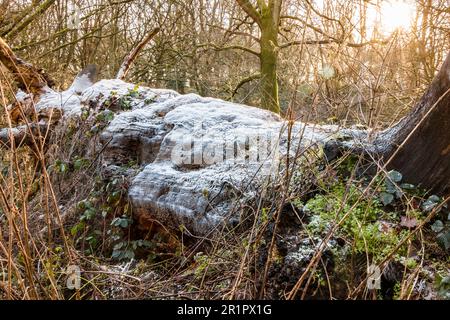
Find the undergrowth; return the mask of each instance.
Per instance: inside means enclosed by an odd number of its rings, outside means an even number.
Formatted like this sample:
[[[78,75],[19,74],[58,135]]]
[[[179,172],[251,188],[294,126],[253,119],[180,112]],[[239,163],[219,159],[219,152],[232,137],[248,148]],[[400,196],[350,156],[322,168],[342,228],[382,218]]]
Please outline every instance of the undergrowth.
[[[134,158],[122,166],[105,169],[99,133],[114,117],[108,107],[118,104],[121,109],[127,109],[137,90],[133,90],[124,99],[114,96],[96,110],[86,109],[78,120],[68,121],[53,134],[46,150],[20,147],[2,152],[1,174],[0,245],[0,298],[12,299],[33,298],[70,299],[145,298],[201,298],[206,299],[241,298],[276,298],[329,299],[342,298],[389,299],[449,298],[449,212],[442,199],[404,181],[400,172],[386,172],[375,163],[345,154],[331,162],[327,161],[321,148],[310,148],[280,168],[280,178],[263,183],[260,192],[234,209],[241,218],[240,225],[216,230],[209,237],[197,238],[180,226],[179,230],[169,230],[157,220],[144,226],[137,222],[127,197],[130,181],[141,168]],[[381,290],[369,290],[366,284],[369,266],[380,267]],[[80,268],[81,284],[77,290],[67,286],[69,266]],[[374,173],[364,170],[368,166],[377,168]]]

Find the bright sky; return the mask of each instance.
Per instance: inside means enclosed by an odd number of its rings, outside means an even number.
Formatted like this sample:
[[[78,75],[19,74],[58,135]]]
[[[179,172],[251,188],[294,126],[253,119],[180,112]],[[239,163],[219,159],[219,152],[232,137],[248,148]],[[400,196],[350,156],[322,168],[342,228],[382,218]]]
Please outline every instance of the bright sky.
[[[366,22],[367,28],[366,32],[369,36],[371,34],[377,22],[379,22],[380,29],[379,30],[383,35],[387,36],[397,30],[402,30],[407,31],[411,26],[416,13],[416,3],[412,0],[378,0],[379,6],[376,6],[377,1],[373,0],[367,7],[367,18]],[[314,2],[317,9],[321,11],[325,0],[315,0]],[[356,7],[353,22],[357,25],[360,19],[359,15],[359,11]]]
[[[368,23],[374,25],[378,18],[380,20],[381,32],[385,34],[389,34],[397,30],[402,30],[407,31],[411,27],[416,11],[416,5],[414,1],[402,0],[382,0],[380,6],[379,13],[376,7],[372,6],[368,7],[368,14],[367,19]]]

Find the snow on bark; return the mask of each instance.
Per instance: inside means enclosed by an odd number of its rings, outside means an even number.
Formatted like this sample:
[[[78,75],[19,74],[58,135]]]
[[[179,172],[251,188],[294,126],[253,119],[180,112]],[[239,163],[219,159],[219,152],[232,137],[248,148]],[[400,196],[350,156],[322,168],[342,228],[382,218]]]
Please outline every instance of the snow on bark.
[[[54,108],[61,110],[63,118],[80,116],[84,108],[113,107],[114,102],[127,101],[127,111],[115,106],[114,118],[100,134],[100,140],[104,147],[103,157],[106,168],[118,168],[134,161],[140,165],[139,171],[132,181],[129,190],[129,196],[136,218],[140,221],[157,220],[168,228],[177,229],[182,225],[192,234],[205,235],[220,226],[234,225],[239,222],[241,201],[249,201],[269,178],[276,178],[280,173],[280,161],[288,152],[287,122],[271,111],[191,94],[181,95],[172,90],[152,89],[115,80],[101,80],[79,92],[80,86],[73,86],[66,91],[58,92],[48,89],[42,96],[36,107],[41,113]],[[315,144],[323,145],[335,139],[337,131],[350,139],[342,142],[351,148],[357,138],[366,139],[364,131],[352,130],[341,131],[337,126],[320,126],[295,122],[292,128],[290,156],[294,156],[297,148],[304,149]],[[86,85],[84,78],[80,83]]]

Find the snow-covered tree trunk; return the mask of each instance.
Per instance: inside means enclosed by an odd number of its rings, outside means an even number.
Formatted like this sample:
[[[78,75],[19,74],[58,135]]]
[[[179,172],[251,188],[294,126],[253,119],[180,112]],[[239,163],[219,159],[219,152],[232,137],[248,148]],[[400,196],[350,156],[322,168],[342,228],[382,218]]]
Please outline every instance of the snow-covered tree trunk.
[[[48,115],[58,111],[57,121],[63,122],[68,118],[81,116],[83,108],[89,107],[94,112],[112,114],[112,119],[100,134],[106,170],[117,170],[133,160],[139,164],[138,172],[134,172],[129,190],[129,195],[137,220],[160,221],[170,228],[178,229],[181,224],[195,234],[204,234],[224,223],[232,223],[240,216],[236,209],[240,200],[251,197],[264,182],[279,174],[278,160],[317,145],[325,145],[325,154],[336,156],[332,146],[377,154],[383,157],[387,166],[401,172],[406,180],[441,193],[448,193],[450,184],[450,59],[449,55],[427,91],[412,112],[395,126],[380,133],[371,140],[367,131],[340,128],[336,126],[321,126],[299,122],[289,123],[273,112],[192,94],[182,95],[170,90],[162,90],[140,87],[117,80],[103,80],[93,84],[95,69],[90,65],[76,78],[74,84],[67,91],[57,92],[46,87],[45,82],[35,82],[42,77],[38,71],[32,73],[32,86],[41,89],[39,100],[31,104],[36,112],[39,123],[0,130],[0,139],[7,147],[11,141],[26,143],[32,133],[44,125],[58,126],[57,122],[48,122]],[[17,76],[17,68],[11,60],[19,61],[10,52],[5,44],[1,62]],[[30,70],[35,70],[22,62]]]

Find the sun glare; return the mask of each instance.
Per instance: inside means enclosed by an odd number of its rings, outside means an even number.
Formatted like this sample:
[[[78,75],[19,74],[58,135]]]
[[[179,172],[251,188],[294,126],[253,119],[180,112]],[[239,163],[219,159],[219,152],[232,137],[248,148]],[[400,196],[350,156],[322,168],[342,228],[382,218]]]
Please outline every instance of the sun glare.
[[[383,34],[388,35],[395,31],[400,30],[407,31],[411,28],[416,12],[416,5],[414,1],[408,0],[382,0],[378,7],[374,6],[369,6],[367,13],[367,26],[368,30],[374,30],[375,26],[377,26],[377,30]]]
[[[415,13],[415,4],[411,1],[392,0],[390,1],[381,1],[380,13],[381,17],[380,16],[381,27],[384,32],[390,33],[400,29],[405,31],[410,29]]]

